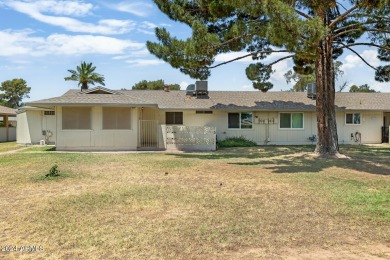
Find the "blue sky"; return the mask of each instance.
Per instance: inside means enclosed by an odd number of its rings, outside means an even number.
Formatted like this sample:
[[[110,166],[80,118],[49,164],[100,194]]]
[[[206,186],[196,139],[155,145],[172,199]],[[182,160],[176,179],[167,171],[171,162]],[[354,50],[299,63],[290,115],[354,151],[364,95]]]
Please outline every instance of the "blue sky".
[[[71,0],[67,1],[49,0],[0,0],[0,82],[15,78],[23,78],[31,88],[30,98],[24,101],[29,101],[61,95],[69,89],[77,87],[77,82],[64,82],[64,77],[69,76],[68,69],[74,69],[82,61],[91,62],[97,67],[96,72],[105,75],[106,87],[113,89],[129,88],[139,81],[163,79],[168,84],[179,83],[183,88],[195,81],[169,65],[149,54],[145,46],[147,40],[155,40],[154,27],[166,27],[171,33],[179,38],[187,38],[191,32],[187,26],[169,20],[155,5],[151,0],[105,1],[86,1]],[[253,90],[251,83],[246,77],[245,69],[252,60],[249,58],[214,69],[209,80],[209,90]],[[382,92],[390,92],[389,83],[379,83],[374,80],[374,72],[352,53],[346,52],[339,60],[343,62],[344,75],[339,80],[338,85],[345,81],[352,85],[368,84],[373,88]],[[271,79],[274,84],[272,91],[288,90],[293,86],[287,84],[283,76],[291,67],[291,61],[283,61],[272,67],[276,70]],[[360,48],[356,50],[374,66],[381,64],[376,57],[376,48]],[[245,53],[232,53],[216,56],[216,63],[222,62]],[[282,56],[275,55],[266,59],[270,62]]]

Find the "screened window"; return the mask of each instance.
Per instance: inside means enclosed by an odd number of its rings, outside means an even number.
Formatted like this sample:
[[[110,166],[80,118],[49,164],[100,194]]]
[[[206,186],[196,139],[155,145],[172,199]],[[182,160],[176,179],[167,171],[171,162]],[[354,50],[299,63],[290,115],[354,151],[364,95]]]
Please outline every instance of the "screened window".
[[[197,109],[196,114],[213,114],[213,111],[209,111],[205,110],[207,111],[202,110],[198,110]]]
[[[346,113],[346,124],[359,125],[361,124],[361,117],[360,113]]]
[[[250,129],[252,128],[253,120],[253,114],[250,112],[243,112],[241,113],[228,113],[228,128],[237,129]]]
[[[303,129],[303,113],[280,113],[280,128],[285,129]]]
[[[87,107],[63,107],[62,112],[62,129],[91,129],[91,108]]]
[[[182,125],[183,123],[183,112],[166,112],[166,124],[169,125],[173,125],[177,124],[178,125]]]
[[[131,108],[106,107],[104,107],[103,110],[103,129],[131,129]]]
[[[44,111],[44,115],[55,115],[55,111]]]

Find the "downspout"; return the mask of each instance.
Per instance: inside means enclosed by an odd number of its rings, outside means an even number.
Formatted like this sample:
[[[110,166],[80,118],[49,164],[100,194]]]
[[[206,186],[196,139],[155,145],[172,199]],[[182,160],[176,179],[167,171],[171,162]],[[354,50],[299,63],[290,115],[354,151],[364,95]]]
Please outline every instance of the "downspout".
[[[55,146],[57,146],[58,130],[58,119],[57,117],[58,113],[57,106],[55,106],[55,120],[56,124],[55,122],[56,127],[56,131],[55,142]]]
[[[4,115],[3,118],[4,116],[4,123],[6,127],[6,139],[8,143],[9,140],[9,132],[8,119],[8,115]]]

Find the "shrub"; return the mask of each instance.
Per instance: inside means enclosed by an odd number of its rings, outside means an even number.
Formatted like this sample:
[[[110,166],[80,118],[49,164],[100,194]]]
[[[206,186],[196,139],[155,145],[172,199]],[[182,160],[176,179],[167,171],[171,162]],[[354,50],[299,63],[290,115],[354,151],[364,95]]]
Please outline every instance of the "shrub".
[[[243,136],[239,136],[241,137],[230,137],[220,141],[218,141],[218,147],[250,147],[258,145],[253,141],[248,139]]]
[[[56,177],[61,175],[59,173],[61,172],[57,169],[58,167],[58,165],[56,164],[54,165],[53,165],[49,171],[49,173],[44,176],[47,177]]]

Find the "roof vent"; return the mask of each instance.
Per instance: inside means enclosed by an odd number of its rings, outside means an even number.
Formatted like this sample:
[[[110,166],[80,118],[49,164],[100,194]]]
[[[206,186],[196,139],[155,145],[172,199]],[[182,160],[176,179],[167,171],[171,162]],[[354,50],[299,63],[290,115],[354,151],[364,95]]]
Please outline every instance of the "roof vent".
[[[311,83],[307,84],[307,97],[312,99],[316,99],[316,83],[312,82],[314,83]]]

